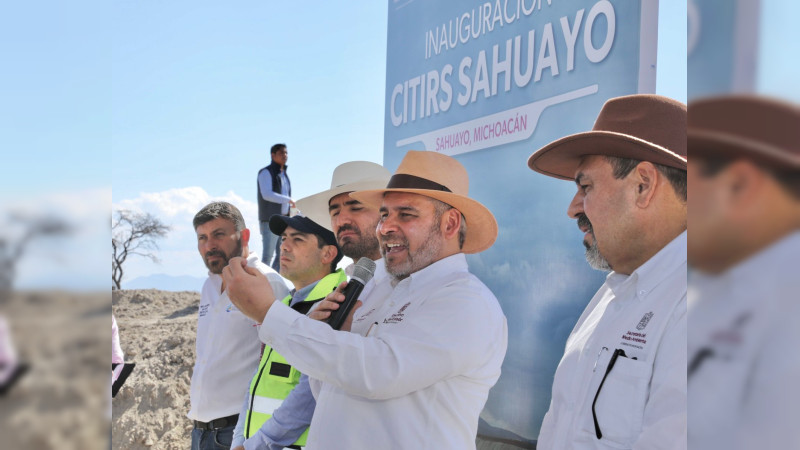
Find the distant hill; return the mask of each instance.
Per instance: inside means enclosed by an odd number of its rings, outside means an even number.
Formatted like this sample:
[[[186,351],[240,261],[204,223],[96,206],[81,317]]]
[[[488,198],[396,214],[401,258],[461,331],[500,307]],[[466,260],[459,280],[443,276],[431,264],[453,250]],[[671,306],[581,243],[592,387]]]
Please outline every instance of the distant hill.
[[[536,441],[530,441],[509,431],[489,425],[483,418],[479,418],[478,437],[479,449],[505,450],[520,449],[536,449]]]
[[[174,292],[185,291],[193,291],[200,292],[206,277],[195,277],[186,275],[180,276],[174,276],[163,274],[155,274],[136,278],[127,282],[123,281],[122,286],[123,289],[155,289]]]

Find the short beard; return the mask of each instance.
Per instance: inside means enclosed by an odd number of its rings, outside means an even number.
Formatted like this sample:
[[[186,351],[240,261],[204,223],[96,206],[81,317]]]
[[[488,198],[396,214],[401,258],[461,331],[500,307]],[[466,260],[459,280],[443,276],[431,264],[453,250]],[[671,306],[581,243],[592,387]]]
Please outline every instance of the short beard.
[[[600,252],[597,243],[593,230],[592,225],[588,218],[585,214],[580,214],[578,218],[578,227],[586,227],[592,239],[591,245],[585,242],[583,243],[586,249],[585,257],[590,266],[594,269],[602,271],[611,271],[612,269],[609,263]]]
[[[375,233],[364,235],[359,228],[351,225],[346,225],[339,228],[338,232],[349,230],[354,230],[359,237],[351,238],[346,242],[339,241],[339,246],[344,255],[350,258],[354,261],[358,261],[361,257],[367,257],[373,260],[372,256],[379,252],[380,245],[377,237]],[[376,224],[373,230],[377,227],[377,221]]]
[[[610,265],[600,252],[593,234],[592,235],[592,244],[583,243],[586,248],[585,257],[590,266],[594,269],[602,271],[611,271],[612,269]]]
[[[419,246],[419,250],[412,256],[407,240],[404,244],[409,248],[407,258],[402,264],[390,267],[385,254],[384,257],[387,273],[392,276],[395,282],[402,280],[434,262],[434,258],[438,255],[442,248],[444,241],[440,233],[440,226],[441,222],[439,219],[431,228],[425,241]]]
[[[231,254],[232,255],[227,255],[221,250],[213,252],[209,252],[205,254],[204,260],[205,264],[209,271],[215,274],[221,274],[223,269],[227,266],[230,260],[234,257],[238,256],[242,256],[243,248],[241,239],[239,239],[236,246]],[[207,258],[215,254],[221,256],[224,260],[224,264],[220,264],[212,267],[208,262]]]

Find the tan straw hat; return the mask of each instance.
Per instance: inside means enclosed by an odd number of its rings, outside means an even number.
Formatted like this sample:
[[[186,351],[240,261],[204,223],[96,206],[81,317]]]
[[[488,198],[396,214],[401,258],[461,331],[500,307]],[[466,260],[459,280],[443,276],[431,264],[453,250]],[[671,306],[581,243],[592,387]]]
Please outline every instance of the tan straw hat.
[[[459,210],[466,219],[467,229],[466,238],[462,249],[463,253],[476,253],[486,250],[495,242],[498,232],[497,223],[493,215],[484,205],[468,197],[469,177],[463,165],[453,158],[439,153],[427,151],[409,151],[404,157],[396,171],[384,189],[369,190],[350,193],[350,196],[366,204],[380,208],[385,192],[404,192],[418,194],[439,200]]]
[[[296,202],[296,206],[302,213],[327,229],[331,230],[331,221],[329,213],[329,203],[332,198],[343,193],[362,190],[384,188],[389,180],[391,173],[384,167],[376,163],[365,161],[353,161],[344,163],[334,169],[330,189],[301,199]]]
[[[528,160],[528,166],[533,170],[549,176],[570,180],[574,179],[575,173],[583,157],[589,155],[603,155],[621,157],[650,162],[686,170],[686,106],[682,103],[666,97],[648,94],[637,94],[609,99],[602,108],[592,130],[567,136],[553,142],[533,153]]]
[[[795,170],[800,169],[800,107],[777,99],[744,95],[700,99],[690,102],[687,135],[691,156],[719,156],[732,159],[743,157],[778,169]]]

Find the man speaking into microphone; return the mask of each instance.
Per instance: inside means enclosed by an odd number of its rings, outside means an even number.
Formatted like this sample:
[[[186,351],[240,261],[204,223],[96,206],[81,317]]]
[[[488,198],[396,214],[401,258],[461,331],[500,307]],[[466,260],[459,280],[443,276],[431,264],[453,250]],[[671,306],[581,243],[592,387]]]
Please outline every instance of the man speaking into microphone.
[[[388,277],[374,281],[374,288],[363,298],[366,306],[352,314],[352,332],[336,331],[323,322],[301,315],[275,300],[266,278],[235,260],[223,272],[234,303],[250,317],[263,323],[258,336],[300,371],[322,382],[306,448],[311,449],[379,448],[409,449],[440,448],[474,448],[479,416],[491,388],[498,379],[507,344],[507,323],[496,299],[486,286],[468,271],[465,253],[478,253],[491,247],[497,236],[497,222],[489,210],[468,196],[468,177],[465,168],[453,158],[436,153],[411,151],[406,155],[385,189],[355,192],[350,195],[362,203],[380,207],[380,221],[376,229]],[[335,291],[321,304],[314,318],[323,319],[344,296]],[[348,320],[341,330],[351,330]]]

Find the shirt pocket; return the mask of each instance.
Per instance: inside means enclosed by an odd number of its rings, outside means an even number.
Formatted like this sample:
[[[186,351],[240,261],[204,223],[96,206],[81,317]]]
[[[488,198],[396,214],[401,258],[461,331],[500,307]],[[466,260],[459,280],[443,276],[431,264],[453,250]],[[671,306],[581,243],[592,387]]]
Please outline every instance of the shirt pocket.
[[[593,376],[592,389],[589,393],[585,416],[582,422],[584,432],[590,433],[593,439],[613,448],[630,448],[641,432],[645,405],[647,401],[652,368],[650,363],[629,358],[620,355],[606,377],[604,382],[600,385],[606,372],[607,364],[598,367]],[[602,435],[602,439],[597,439],[594,418],[595,416]],[[593,415],[592,410],[595,394],[597,398]]]

